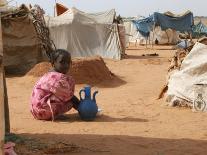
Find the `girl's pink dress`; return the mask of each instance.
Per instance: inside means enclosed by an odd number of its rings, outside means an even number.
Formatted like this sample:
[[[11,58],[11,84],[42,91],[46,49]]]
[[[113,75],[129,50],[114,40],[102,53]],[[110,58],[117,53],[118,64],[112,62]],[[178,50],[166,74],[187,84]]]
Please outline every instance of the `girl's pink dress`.
[[[74,94],[75,84],[74,79],[70,76],[61,73],[55,72],[49,72],[39,79],[39,80],[34,87],[31,98],[31,112],[36,119],[45,120],[54,120],[56,116],[57,116],[66,112],[70,110],[73,106],[72,102],[70,101]]]

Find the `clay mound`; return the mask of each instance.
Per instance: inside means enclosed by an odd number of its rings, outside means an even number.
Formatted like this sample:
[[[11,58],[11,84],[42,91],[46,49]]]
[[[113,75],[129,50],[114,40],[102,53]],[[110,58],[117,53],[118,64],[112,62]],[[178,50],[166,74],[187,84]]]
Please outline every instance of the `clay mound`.
[[[77,84],[84,84],[88,83],[89,84],[94,83],[98,83],[103,81],[110,80],[112,79],[112,75],[105,63],[101,57],[90,57],[92,58],[87,58],[73,59],[71,68],[69,74],[72,75],[75,80]],[[48,62],[42,62],[40,63],[35,65],[27,74],[27,75],[31,75],[37,77],[43,76],[46,73],[52,68],[50,63]]]

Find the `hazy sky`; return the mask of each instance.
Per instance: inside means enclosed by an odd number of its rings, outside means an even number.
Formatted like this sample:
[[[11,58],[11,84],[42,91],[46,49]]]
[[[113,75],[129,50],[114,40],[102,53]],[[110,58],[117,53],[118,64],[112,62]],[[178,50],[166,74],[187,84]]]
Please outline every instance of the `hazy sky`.
[[[80,10],[87,12],[93,12],[104,11],[115,7],[117,14],[121,14],[121,16],[133,16],[140,15],[147,16],[155,11],[164,12],[169,10],[175,13],[181,13],[185,11],[186,10],[191,10],[194,14],[195,15],[203,16],[207,16],[207,0],[56,0],[56,1],[65,5],[68,7],[73,7],[73,6]],[[45,10],[47,14],[52,15],[53,15],[55,0],[15,0],[10,4],[14,5],[23,3],[27,4],[31,3],[32,4],[39,4]]]

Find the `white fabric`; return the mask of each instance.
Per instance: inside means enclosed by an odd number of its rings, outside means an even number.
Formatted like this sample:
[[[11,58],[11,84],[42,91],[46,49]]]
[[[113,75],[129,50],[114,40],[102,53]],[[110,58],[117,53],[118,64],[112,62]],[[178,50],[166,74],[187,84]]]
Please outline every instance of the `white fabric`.
[[[137,30],[135,24],[134,25],[132,21],[125,21],[124,23],[126,34],[126,44],[130,43],[130,42],[134,43],[137,42],[139,44],[144,44],[144,42],[146,42],[145,36],[144,38]]]
[[[174,97],[182,99],[187,101],[192,104],[195,98],[197,93],[202,93],[205,100],[206,102],[207,84],[207,45],[202,44],[197,42],[194,46],[190,53],[187,55],[183,62],[179,71],[177,71],[170,76],[168,87],[167,96],[171,98],[170,102],[172,101]],[[200,86],[196,86],[195,84],[205,84]]]
[[[159,42],[159,44],[176,44],[180,41],[179,34],[175,31],[171,29],[167,29],[166,31],[162,31],[160,27],[156,27],[154,33],[154,40],[153,37],[153,32],[150,32],[150,43],[155,43],[156,37]],[[130,42],[136,42],[141,45],[142,44],[146,44],[146,38],[139,33],[136,28],[135,23],[134,25],[132,21],[125,21],[124,24],[126,32],[126,44]],[[149,40],[147,43],[149,44]]]
[[[156,27],[154,31],[154,40],[153,37],[153,32],[150,32],[150,38],[151,42],[153,40],[154,43],[156,39],[156,37],[159,42],[159,44],[171,44],[175,45],[176,44],[180,41],[179,36],[179,35],[176,31],[171,29],[167,29],[166,31],[162,31],[161,28],[162,27]]]
[[[113,10],[105,12],[99,13],[90,14],[82,12],[74,8],[72,8],[65,13],[57,17],[46,17],[46,22],[49,27],[50,31],[51,38],[54,42],[57,48],[67,49],[71,53],[72,57],[86,57],[95,55],[99,55],[106,58],[121,59],[121,53],[125,53],[121,47],[121,43],[120,42],[118,29],[116,24],[112,24],[115,15],[115,11]]]

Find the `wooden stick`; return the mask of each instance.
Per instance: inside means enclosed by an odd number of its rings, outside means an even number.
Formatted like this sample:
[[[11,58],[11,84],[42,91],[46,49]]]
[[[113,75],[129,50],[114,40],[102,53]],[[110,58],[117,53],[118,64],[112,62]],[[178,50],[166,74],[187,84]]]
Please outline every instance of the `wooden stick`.
[[[4,107],[5,121],[5,133],[8,134],[10,133],[10,124],[9,109],[8,100],[7,89],[6,84],[5,73],[3,73],[3,77],[4,91]]]
[[[3,77],[4,79],[3,75],[4,71],[3,73],[3,49],[2,36],[1,21],[0,22],[0,155],[3,155],[4,154],[3,145],[4,147],[5,131],[5,120],[4,116],[5,118],[4,111],[4,82]]]
[[[154,46],[154,39],[155,27],[155,23],[153,26],[153,31],[152,44],[152,50]]]
[[[0,54],[2,55],[1,66],[1,75],[2,73],[1,77],[2,75],[1,80],[3,81],[1,81],[3,89],[2,88],[3,92],[3,96],[4,100],[3,99],[4,109],[4,113],[5,129],[5,134],[9,134],[10,132],[10,126],[9,111],[8,99],[7,92],[6,82],[4,70],[3,59],[3,49],[2,34],[2,28],[1,28],[0,29],[1,30],[0,33]],[[1,27],[1,23],[0,24],[0,28]]]
[[[5,134],[5,125],[4,110],[4,94],[3,79],[3,65],[4,64],[0,63],[0,155],[1,155],[5,154],[3,153],[3,149]],[[3,56],[0,55],[0,62],[4,61],[3,60]]]
[[[4,75],[3,68],[3,45],[2,36],[1,21],[0,22],[0,155],[3,155],[4,153],[4,148],[3,150],[5,135],[5,120],[4,116],[5,118],[4,111],[4,80],[3,80],[4,78],[3,73]],[[0,16],[1,18],[1,14]]]

